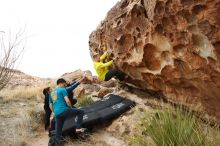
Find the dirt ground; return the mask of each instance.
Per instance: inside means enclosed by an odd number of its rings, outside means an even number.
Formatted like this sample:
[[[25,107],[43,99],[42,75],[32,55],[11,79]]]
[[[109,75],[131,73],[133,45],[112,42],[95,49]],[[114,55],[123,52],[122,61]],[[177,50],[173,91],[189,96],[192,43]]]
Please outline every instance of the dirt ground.
[[[48,132],[44,132],[42,121],[38,123],[36,122],[35,124],[40,124],[42,125],[38,125],[37,129],[32,129],[32,131],[31,131],[26,128],[34,128],[29,125],[35,123],[30,123],[30,120],[34,120],[27,117],[25,116],[26,112],[31,109],[38,107],[43,109],[43,105],[40,104],[42,103],[37,103],[33,101],[8,101],[6,102],[1,99],[0,100],[0,146],[47,146],[49,141]],[[81,141],[72,139],[68,139],[65,143],[65,146],[74,146],[72,145],[82,146],[125,146],[125,142],[113,136],[109,133],[101,129],[96,129],[98,130],[93,131],[86,141]]]
[[[109,133],[103,130],[97,130],[93,132],[85,141],[81,141],[73,139],[69,139],[65,142],[65,146],[76,146],[74,145],[81,146],[115,146],[125,146],[125,145],[124,141],[120,140],[113,136]],[[29,146],[47,146],[49,140],[48,135],[46,132],[42,132],[38,137],[31,139],[28,143]]]

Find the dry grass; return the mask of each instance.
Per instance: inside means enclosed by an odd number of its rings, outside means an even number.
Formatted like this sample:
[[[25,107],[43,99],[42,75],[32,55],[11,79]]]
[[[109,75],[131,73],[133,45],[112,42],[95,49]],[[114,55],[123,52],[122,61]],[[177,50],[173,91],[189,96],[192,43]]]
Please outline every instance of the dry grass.
[[[22,111],[21,118],[16,128],[20,131],[20,135],[23,137],[27,137],[31,135],[29,134],[33,134],[34,136],[38,133],[35,133],[40,131],[38,130],[42,130],[44,122],[44,112],[41,107],[37,106],[32,108],[31,108]]]
[[[3,97],[4,101],[15,101],[32,100],[37,100],[41,99],[42,95],[43,86],[42,88],[42,86],[38,87],[29,87],[19,86],[15,88],[11,90],[12,89],[4,89],[1,91],[0,92],[0,97]]]
[[[5,114],[5,116],[0,118],[1,122],[8,123],[4,125],[6,126],[0,128],[1,129],[0,138],[0,145],[7,145],[24,146],[29,140],[29,139],[34,137],[38,135],[41,130],[42,132],[43,128],[44,112],[42,107],[41,105],[31,104],[27,106],[22,106],[18,104],[16,103],[17,104],[13,103],[13,108],[8,108],[7,110],[7,105],[3,105],[6,107],[2,110]],[[8,114],[5,113],[8,111]]]
[[[44,97],[42,93],[43,89],[49,85],[41,84],[36,87],[26,86],[20,86],[10,89],[6,88],[0,91],[0,121],[4,121],[5,125],[0,127],[0,146],[6,145],[6,146],[10,145],[17,146],[24,146],[30,144],[30,140],[38,136],[44,131],[44,126],[43,124],[44,118],[43,101]],[[70,141],[66,143],[66,146],[76,145],[83,146],[89,146],[93,145],[102,146],[106,146],[106,144],[98,141],[91,137],[87,142],[81,141]],[[87,104],[92,102],[90,97],[85,96],[80,103],[83,104]],[[50,87],[55,87],[54,83],[52,86]]]
[[[12,101],[19,101],[30,100],[39,101],[37,102],[42,101],[43,97],[43,93],[42,92],[44,88],[48,86],[49,85],[41,84],[40,83],[37,87],[31,86],[18,86],[12,89],[4,88],[4,89],[0,91],[0,97],[0,102],[6,103]],[[54,84],[50,84],[49,86],[53,87],[55,86]]]
[[[25,146],[32,138],[37,136],[38,134],[42,132],[44,128],[43,123],[43,119],[44,114],[43,107],[43,99],[44,97],[42,93],[43,88],[49,86],[44,84],[40,84],[36,87],[28,87],[20,86],[13,89],[5,89],[0,92],[0,120],[6,123],[4,126],[0,125],[0,131],[1,129],[0,138],[0,145],[8,145],[10,144],[14,146]],[[147,124],[141,126],[140,130],[138,126],[136,135],[130,137],[128,145],[138,146],[143,145],[149,145],[154,143],[147,133],[145,129],[147,128]],[[85,141],[75,141],[72,139],[68,139],[64,146],[75,146],[73,145],[82,146],[109,146],[105,142],[100,140],[101,133],[98,138],[92,135]],[[210,128],[208,125],[203,125],[204,130],[205,134],[209,141],[213,142],[213,146],[217,146],[220,145],[219,138],[220,140],[220,135],[218,130]],[[92,102],[90,97],[86,95],[80,99],[83,101],[77,101],[82,105]],[[157,112],[156,108],[159,106],[155,106],[154,112]],[[148,106],[148,104],[154,104],[149,102],[144,105]],[[144,118],[150,118],[147,114]],[[158,135],[162,132],[158,131]],[[52,88],[56,85],[51,85]],[[144,132],[146,134],[141,134]]]
[[[15,116],[19,114],[17,114],[17,110],[18,109],[14,108],[7,111],[5,110],[0,110],[0,116],[3,118],[10,118]]]
[[[7,145],[20,146],[25,146],[30,139],[37,136],[38,134],[44,130],[44,115],[43,102],[44,97],[42,93],[43,89],[49,85],[39,84],[39,86],[35,87],[28,86],[28,87],[23,86],[19,86],[12,89],[8,89],[6,88],[0,91],[0,125],[1,123],[0,132],[1,130],[0,137],[0,145],[4,145],[9,146]]]

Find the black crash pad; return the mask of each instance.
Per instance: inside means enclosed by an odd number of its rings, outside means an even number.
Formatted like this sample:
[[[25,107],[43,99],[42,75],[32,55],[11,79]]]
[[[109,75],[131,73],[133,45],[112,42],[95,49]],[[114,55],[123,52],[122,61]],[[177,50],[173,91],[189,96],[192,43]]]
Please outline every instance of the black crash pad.
[[[98,125],[109,121],[119,116],[132,107],[136,105],[135,104],[133,101],[129,100],[117,95],[111,94],[110,94],[106,96],[101,100],[97,101],[87,106],[81,108],[84,112],[85,113],[83,118],[82,127],[86,128],[90,128],[96,125]],[[63,130],[62,128],[63,133],[65,133],[72,132],[75,128],[75,117],[68,117],[64,123]]]

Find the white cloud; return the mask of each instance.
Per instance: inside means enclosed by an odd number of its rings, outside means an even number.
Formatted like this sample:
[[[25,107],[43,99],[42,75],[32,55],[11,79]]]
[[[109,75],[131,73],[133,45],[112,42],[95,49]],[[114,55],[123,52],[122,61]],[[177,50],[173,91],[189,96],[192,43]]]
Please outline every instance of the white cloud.
[[[70,72],[80,68],[84,70],[88,69],[94,72],[91,59],[89,53],[89,48],[88,43],[89,35],[98,25],[104,18],[108,12],[118,0],[86,0],[82,1],[68,0],[5,0],[1,1],[0,10],[0,15],[1,21],[0,26],[0,30],[8,31],[9,29],[14,32],[20,28],[27,26],[26,31],[28,35],[27,46],[24,57],[19,67],[19,69],[32,75],[43,77],[57,77],[66,72]]]

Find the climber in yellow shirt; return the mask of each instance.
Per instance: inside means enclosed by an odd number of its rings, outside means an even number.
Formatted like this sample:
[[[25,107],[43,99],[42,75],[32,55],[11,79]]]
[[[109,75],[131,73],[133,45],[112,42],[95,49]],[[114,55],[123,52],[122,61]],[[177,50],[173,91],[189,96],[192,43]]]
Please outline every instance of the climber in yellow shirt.
[[[107,81],[114,77],[118,78],[120,81],[124,80],[125,76],[125,74],[119,70],[114,69],[110,70],[108,68],[113,64],[113,60],[109,61],[105,63],[103,63],[103,62],[107,56],[107,52],[106,52],[99,58],[100,57],[96,57],[94,62],[93,65],[100,80],[105,81]]]

